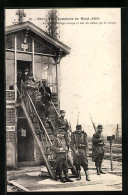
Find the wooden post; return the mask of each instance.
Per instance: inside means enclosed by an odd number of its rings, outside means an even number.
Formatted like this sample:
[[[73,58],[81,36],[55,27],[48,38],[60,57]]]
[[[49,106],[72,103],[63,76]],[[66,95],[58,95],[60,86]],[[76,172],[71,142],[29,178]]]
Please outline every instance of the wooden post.
[[[34,58],[34,39],[32,39],[32,68],[33,78],[35,75],[35,71]]]
[[[110,140],[109,144],[110,142],[110,154],[111,166],[111,171],[113,171],[113,163],[112,150],[112,140]]]
[[[15,93],[15,102],[17,98],[17,85],[16,87],[17,83],[17,36],[15,34],[15,87],[14,85]]]
[[[119,136],[118,125],[117,123],[117,127],[116,138],[116,142],[118,142]]]

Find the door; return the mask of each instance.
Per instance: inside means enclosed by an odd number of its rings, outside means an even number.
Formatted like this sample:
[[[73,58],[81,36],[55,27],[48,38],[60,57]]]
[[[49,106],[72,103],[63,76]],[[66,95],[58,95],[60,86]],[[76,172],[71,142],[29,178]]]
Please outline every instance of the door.
[[[18,162],[33,161],[34,159],[34,141],[31,131],[29,127],[26,119],[24,118],[20,119],[18,119],[18,123],[17,127],[18,133],[17,132],[18,138]]]

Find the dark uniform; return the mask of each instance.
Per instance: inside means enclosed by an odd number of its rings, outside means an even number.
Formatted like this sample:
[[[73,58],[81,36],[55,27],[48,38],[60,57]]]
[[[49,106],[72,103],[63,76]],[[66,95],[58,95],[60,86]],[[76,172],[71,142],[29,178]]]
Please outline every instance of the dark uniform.
[[[28,80],[30,75],[29,72],[28,68],[26,67],[23,73],[22,74],[22,78],[23,82],[27,81]]]
[[[42,84],[44,85],[39,88],[39,92],[41,93],[42,97],[42,102],[45,106],[45,117],[48,117],[50,112],[49,110],[50,104],[49,102],[51,101],[51,91],[49,87],[47,86],[46,85],[46,80],[42,80]]]
[[[92,142],[93,146],[92,144],[92,161],[96,163],[95,164],[97,170],[97,174],[100,175],[100,173],[105,173],[103,172],[102,172],[101,167],[104,155],[104,144],[103,135],[101,133],[103,128],[102,125],[98,125],[97,130],[97,132],[93,135]]]
[[[24,90],[25,98],[24,96],[25,100],[25,103],[28,114],[31,116],[33,115],[32,107],[29,99],[27,95],[27,92],[29,94],[34,105],[35,105],[35,92],[37,91],[37,87],[35,85],[34,78],[31,76],[29,76],[28,80],[25,81],[23,86]]]
[[[82,166],[85,172],[86,178],[86,180],[90,181],[89,177],[88,168],[87,149],[88,150],[87,134],[83,131],[82,132],[82,127],[81,125],[77,125],[76,127],[76,131],[72,133],[71,138],[70,146],[73,152],[73,162],[76,168],[77,174],[78,172],[78,176],[77,180],[80,180],[81,179],[80,170],[81,170],[80,166]]]
[[[60,110],[60,112],[61,116],[59,117],[57,121],[58,127],[60,129],[64,130],[66,133],[69,129],[69,125],[67,119],[64,118],[66,112],[64,110]]]
[[[65,133],[66,132],[57,130],[56,132],[55,130],[55,135],[56,137],[53,144],[53,147],[51,148],[53,152],[54,164],[54,168],[56,172],[56,178],[57,180],[57,175],[59,175],[59,177],[60,181],[64,183],[64,182],[68,181],[66,182],[72,182],[72,179],[71,181],[68,175],[68,171],[67,156],[69,145],[67,137],[66,138]],[[64,172],[65,178],[65,180],[62,176],[62,171]]]

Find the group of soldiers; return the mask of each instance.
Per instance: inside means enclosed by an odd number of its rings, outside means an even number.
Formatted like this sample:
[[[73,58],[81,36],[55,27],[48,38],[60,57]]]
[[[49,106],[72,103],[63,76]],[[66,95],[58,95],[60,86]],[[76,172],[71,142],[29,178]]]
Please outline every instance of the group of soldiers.
[[[80,125],[76,125],[76,130],[72,132],[71,133],[71,139],[69,139],[68,134],[69,128],[68,123],[66,119],[64,119],[65,113],[64,109],[60,111],[61,117],[59,118],[58,125],[58,129],[55,133],[55,140],[53,144],[52,150],[54,151],[55,166],[56,174],[56,180],[58,175],[61,182],[74,182],[69,178],[68,174],[68,170],[67,155],[69,151],[69,148],[71,148],[73,156],[73,164],[75,167],[77,173],[77,177],[76,180],[81,180],[81,175],[80,170],[81,172],[81,166],[83,167],[87,181],[90,181],[88,167],[88,161],[87,157],[88,153],[88,145],[87,134],[82,130],[82,126]],[[97,171],[97,175],[104,174],[105,174],[102,170],[102,163],[104,155],[104,143],[102,133],[103,128],[102,125],[98,125],[96,133],[93,135],[92,142],[92,161],[95,162],[96,169]],[[62,177],[62,171],[64,172],[65,178]]]
[[[81,180],[81,166],[83,167],[87,181],[90,181],[88,167],[88,157],[87,159],[88,151],[88,142],[87,135],[83,129],[82,131],[82,126],[78,124],[77,126],[76,124],[76,130],[72,132],[69,125],[67,120],[65,118],[65,112],[64,110],[60,110],[60,115],[57,120],[57,128],[52,128],[55,138],[53,145],[51,149],[52,149],[54,161],[55,178],[57,181],[58,175],[60,180],[60,181],[64,183],[67,182],[74,182],[69,178],[68,173],[68,164],[67,162],[69,150],[70,147],[72,151],[73,160],[73,164],[75,167],[77,174],[77,180]],[[34,79],[32,75],[28,75],[28,72],[26,68],[25,74],[22,76],[23,82],[24,93],[28,92],[39,113],[41,119],[45,119],[44,118],[48,121],[49,114],[49,110],[51,98],[51,92],[50,88],[46,85],[46,80],[42,80],[42,84],[40,81],[38,87],[37,89],[37,87]],[[102,134],[103,126],[98,124],[96,132],[93,136],[92,139],[92,161],[95,162],[96,169],[97,171],[97,175],[104,174],[105,174],[102,170],[102,163],[104,155],[104,142]],[[26,104],[28,112],[31,118],[31,116],[32,112],[30,104],[26,98]],[[41,98],[39,98],[39,102],[37,97],[38,97],[39,92],[41,94]],[[21,81],[20,76],[19,74],[18,82]],[[64,173],[65,177],[64,179],[62,176],[62,172]],[[69,136],[70,134],[71,131],[71,136]],[[42,114],[45,113],[45,115]],[[44,108],[44,113],[43,111]]]
[[[26,67],[23,73],[21,70],[19,70],[17,78],[17,84],[19,93],[26,96],[26,98],[25,100],[28,113],[31,115],[31,110],[28,98],[27,99],[26,93],[28,92],[34,104],[38,110],[39,112],[40,118],[43,119],[48,118],[50,111],[49,112],[51,97],[51,93],[50,86],[49,88],[46,84],[46,79],[42,79],[42,81],[40,81],[36,82],[32,74],[30,73],[28,68]],[[19,97],[19,94],[18,95]]]

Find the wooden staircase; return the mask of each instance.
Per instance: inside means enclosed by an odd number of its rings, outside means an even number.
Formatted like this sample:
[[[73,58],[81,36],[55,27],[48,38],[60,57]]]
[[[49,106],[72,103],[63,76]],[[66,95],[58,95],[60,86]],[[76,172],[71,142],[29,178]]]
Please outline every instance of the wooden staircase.
[[[25,93],[27,94],[24,99],[21,96],[21,100],[20,105],[21,106],[28,123],[31,131],[32,131],[33,136],[39,148],[43,159],[46,167],[49,174],[52,179],[55,179],[54,171],[53,167],[54,161],[53,156],[51,150],[52,145],[54,140],[54,135],[53,133],[56,127],[56,121],[57,115],[59,115],[57,108],[57,97],[54,93],[53,95],[54,103],[52,101],[51,106],[51,112],[52,118],[50,115],[50,120],[43,122],[45,121],[42,121],[34,104],[28,92]],[[73,174],[77,175],[77,174],[72,162],[72,160],[68,155],[68,163],[69,167],[72,171]],[[29,106],[31,106],[31,113],[29,113],[25,104],[26,102],[26,97],[27,99],[27,104],[29,100]],[[54,116],[53,118],[53,114],[54,112]]]

